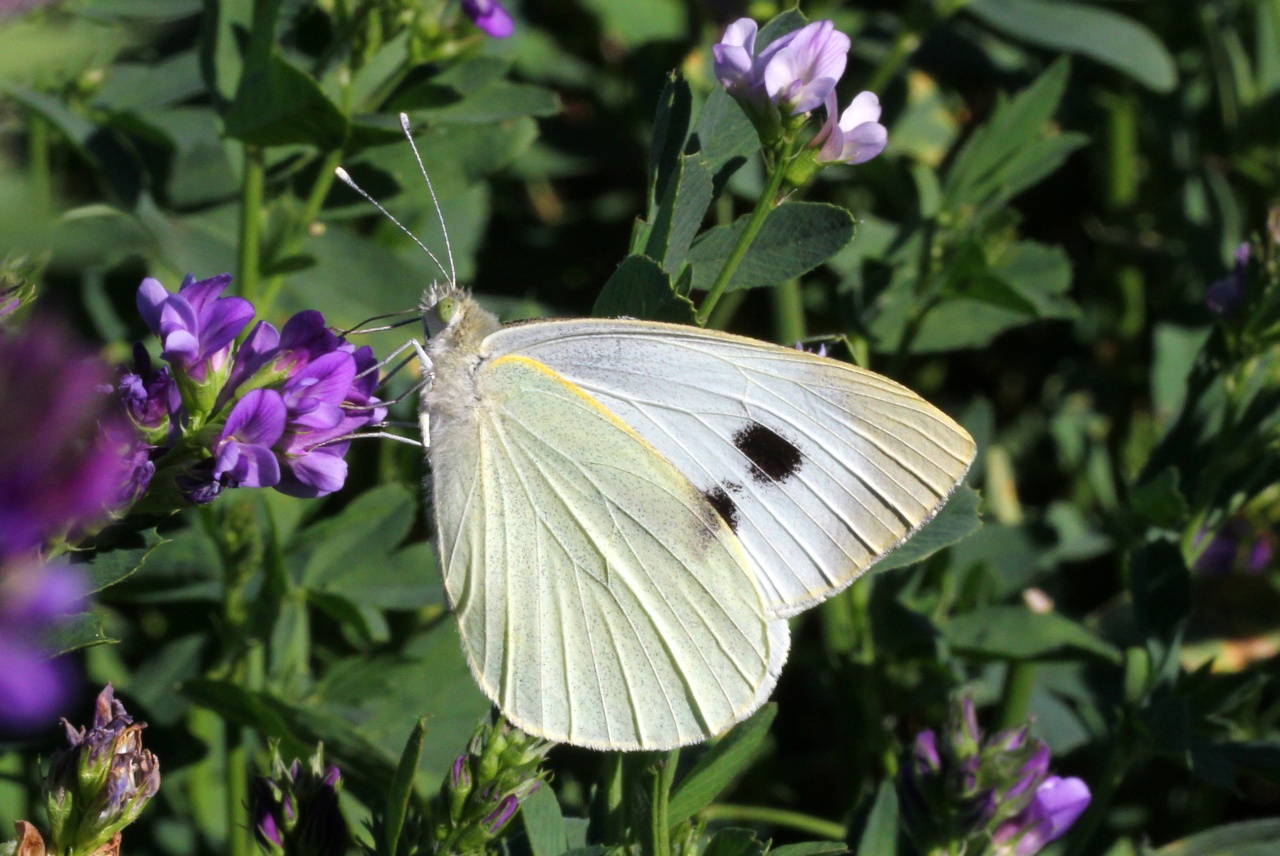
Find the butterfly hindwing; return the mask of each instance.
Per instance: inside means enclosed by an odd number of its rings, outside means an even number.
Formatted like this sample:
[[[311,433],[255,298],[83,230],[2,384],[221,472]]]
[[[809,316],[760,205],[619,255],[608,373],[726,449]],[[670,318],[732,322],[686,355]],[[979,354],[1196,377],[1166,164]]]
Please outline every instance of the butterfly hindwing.
[[[486,358],[474,375],[475,419],[432,419],[432,477],[446,590],[455,609],[467,659],[482,688],[517,726],[550,739],[599,748],[666,748],[707,738],[754,711],[770,693],[787,651],[786,621],[772,620],[743,548],[708,499],[675,466],[604,406],[547,366],[524,356]]]
[[[949,418],[908,389],[878,375],[833,360],[737,336],[683,326],[626,320],[570,320],[525,323],[504,328],[486,337],[486,350],[495,356],[518,353],[544,363],[608,408],[651,444],[697,487],[742,543],[774,616],[792,615],[839,591],[933,516],[962,479],[976,452],[971,438]]]

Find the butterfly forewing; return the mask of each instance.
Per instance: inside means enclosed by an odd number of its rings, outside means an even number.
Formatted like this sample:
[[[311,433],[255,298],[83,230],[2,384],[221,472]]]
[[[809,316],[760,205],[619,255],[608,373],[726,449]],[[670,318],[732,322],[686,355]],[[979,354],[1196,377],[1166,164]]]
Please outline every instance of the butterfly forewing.
[[[692,482],[741,541],[773,616],[793,615],[840,590],[934,515],[965,474],[976,452],[972,439],[947,416],[904,387],[878,375],[839,362],[745,338],[688,327],[626,320],[574,320],[529,323],[504,328],[486,338],[485,347],[492,355],[519,354],[540,361],[603,404],[652,445]]]
[[[664,748],[705,739],[751,713],[767,698],[787,653],[786,621],[773,620],[741,544],[705,496],[664,455],[591,397],[542,363],[524,357],[487,358],[475,374],[475,419],[431,419],[431,465],[446,590],[456,611],[466,656],[482,688],[517,726],[550,739],[601,748]]]

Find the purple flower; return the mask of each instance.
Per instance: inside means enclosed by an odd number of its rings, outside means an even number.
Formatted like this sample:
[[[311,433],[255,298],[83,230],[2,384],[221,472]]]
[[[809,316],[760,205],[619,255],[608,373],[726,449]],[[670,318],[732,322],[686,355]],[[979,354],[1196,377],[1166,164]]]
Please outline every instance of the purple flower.
[[[1086,810],[1091,800],[1091,792],[1081,779],[1050,776],[1039,785],[1032,801],[1020,814],[1001,825],[994,834],[992,840],[997,846],[997,853],[1015,856],[1033,856],[1047,844],[1063,836]]]
[[[259,322],[238,350],[219,405],[244,384],[258,378],[269,381],[264,375],[287,375],[304,367],[319,357],[337,350],[353,348],[327,327],[323,314],[315,310],[304,310],[291,317],[280,332],[268,322]]]
[[[712,47],[715,75],[728,92],[736,98],[757,102],[765,99],[763,80],[763,69],[769,57],[793,38],[795,34],[788,34],[770,44],[763,55],[756,54],[755,45],[758,29],[756,22],[749,18],[741,18],[728,26],[720,42]]]
[[[485,817],[483,822],[491,836],[495,836],[510,822],[519,806],[519,800],[513,795],[505,796],[495,809]]]
[[[140,343],[134,346],[135,371],[122,376],[119,386],[120,394],[126,413],[135,426],[146,432],[154,432],[168,427],[170,419],[181,411],[181,395],[167,367],[153,368],[150,355]]]
[[[277,488],[288,495],[309,498],[325,495],[341,488],[347,475],[347,465],[344,457],[349,445],[348,441],[327,443],[347,434],[350,425],[342,405],[352,387],[357,371],[355,359],[348,353],[337,351],[325,355],[309,364],[286,383],[282,391],[283,399],[288,409],[288,425],[278,447],[287,470]]]
[[[143,748],[141,735],[146,723],[136,723],[115,696],[109,683],[98,696],[92,729],[75,728],[63,718],[70,747],[54,757],[44,788],[55,851],[92,853],[105,844],[119,831],[133,822],[158,790],[160,782],[159,762],[152,753]]]
[[[116,448],[106,442],[98,425],[111,423],[111,403],[106,365],[79,350],[57,326],[36,322],[17,332],[0,330],[0,436],[6,439],[0,447],[0,560],[25,555],[76,526],[91,524],[103,517],[129,473]]]
[[[186,276],[177,294],[169,293],[160,282],[152,278],[145,278],[138,290],[137,301],[138,309],[151,331],[159,335],[163,346],[162,357],[178,370],[199,384],[204,384],[212,373],[222,370],[229,358],[233,341],[254,316],[254,308],[250,302],[238,297],[218,297],[232,280],[228,273],[197,282],[192,275]]]
[[[858,94],[836,122],[837,104],[834,89],[826,96],[826,119],[822,128],[809,145],[821,146],[817,159],[819,163],[838,163],[859,164],[870,160],[882,152],[887,143],[887,130],[879,121],[881,111],[878,98],[873,92],[865,91]]]
[[[1244,299],[1246,286],[1246,277],[1250,253],[1250,245],[1246,242],[1239,245],[1235,257],[1235,264],[1231,273],[1210,285],[1205,294],[1205,302],[1208,309],[1213,313],[1220,316],[1231,314],[1240,306]]]
[[[972,701],[966,697],[953,703],[941,741],[933,730],[920,732],[896,782],[904,827],[922,852],[957,852],[988,838],[1006,847],[1000,853],[1013,854],[1021,843],[1041,834],[1035,849],[1052,838],[1043,837],[1038,829],[1058,838],[1083,810],[1083,805],[1073,815],[1059,805],[1070,801],[1053,799],[1057,792],[1046,786],[1058,779],[1049,775],[1050,751],[1045,743],[1030,736],[1026,728],[1008,730],[983,738]],[[1035,851],[1018,849],[1017,856]]]
[[[280,465],[272,448],[281,438],[286,425],[286,407],[279,392],[259,388],[250,392],[236,404],[228,418],[220,438],[214,448],[215,464],[212,475],[214,480],[231,487],[268,487],[277,485],[281,477]]]
[[[512,35],[514,28],[514,23],[511,16],[498,0],[461,0],[461,6],[463,11],[478,27],[489,35],[496,38],[506,38]]]
[[[850,46],[848,37],[835,30],[831,21],[818,21],[780,37],[757,51],[758,27],[750,18],[742,18],[729,25],[720,43],[713,47],[715,75],[725,88],[741,105],[767,145],[778,138],[789,118],[806,114],[825,102],[844,71]]]
[[[1213,535],[1194,563],[1194,571],[1205,576],[1225,576],[1235,572],[1250,574],[1260,574],[1269,567],[1275,551],[1275,534],[1267,527],[1258,525],[1243,517],[1233,517],[1225,522]],[[1206,533],[1202,531],[1197,539],[1197,544],[1203,541]]]
[[[784,46],[769,57],[764,68],[765,87],[771,101],[778,105],[783,114],[796,115],[809,112],[824,103],[844,72],[851,43],[849,37],[834,29],[833,21],[823,20],[810,23],[796,33]]]
[[[52,725],[58,713],[73,700],[77,685],[75,669],[68,658],[50,659],[49,652],[41,648],[38,641],[45,632],[67,615],[82,609],[85,593],[83,577],[71,568],[61,564],[44,565],[30,562],[0,570],[0,734],[21,734]]]
[[[51,5],[54,0],[0,0],[0,21],[8,17],[17,15],[40,6]]]

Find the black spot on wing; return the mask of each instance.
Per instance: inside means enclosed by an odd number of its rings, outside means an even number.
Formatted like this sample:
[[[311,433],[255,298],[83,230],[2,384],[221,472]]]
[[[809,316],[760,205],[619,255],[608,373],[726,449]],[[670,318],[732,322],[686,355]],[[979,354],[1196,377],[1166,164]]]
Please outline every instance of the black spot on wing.
[[[733,441],[738,450],[752,462],[752,478],[759,483],[778,482],[784,481],[798,471],[803,459],[801,451],[787,439],[757,422],[753,422],[735,432]]]
[[[738,524],[738,509],[734,501],[729,494],[741,490],[741,486],[733,483],[728,483],[724,485],[717,485],[702,494],[732,531],[736,533]]]

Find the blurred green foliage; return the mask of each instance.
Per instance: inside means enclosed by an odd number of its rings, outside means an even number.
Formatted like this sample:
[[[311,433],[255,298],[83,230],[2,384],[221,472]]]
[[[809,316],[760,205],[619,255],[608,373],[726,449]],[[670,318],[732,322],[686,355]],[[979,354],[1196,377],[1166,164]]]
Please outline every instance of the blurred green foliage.
[[[835,853],[801,841],[842,837],[857,854],[908,853],[889,781],[914,733],[941,721],[949,693],[971,691],[993,725],[1025,722],[1055,751],[1055,769],[1090,782],[1096,805],[1057,853],[1276,853],[1280,802],[1280,574],[1274,564],[1255,575],[1196,576],[1191,570],[1219,527],[1246,518],[1257,543],[1276,538],[1280,377],[1276,361],[1280,227],[1264,228],[1280,188],[1280,1],[1102,3],[1049,0],[885,0],[863,4],[806,3],[808,18],[831,17],[854,41],[840,101],[867,87],[880,93],[890,141],[886,154],[858,168],[836,167],[772,214],[711,323],[774,341],[835,340],[837,353],[903,381],[960,419],[980,444],[969,485],[943,516],[872,575],[794,623],[795,647],[772,704],[718,743],[651,767],[565,747],[552,752],[553,785],[531,798],[510,852],[559,853],[634,817],[603,798],[669,773],[671,827],[697,816],[715,835],[705,853]],[[336,327],[412,306],[440,270],[407,236],[331,177],[339,164],[430,248],[443,248],[440,223],[394,114],[408,113],[449,229],[459,277],[508,320],[541,315],[627,314],[687,322],[763,181],[752,129],[711,77],[709,47],[732,18],[783,13],[781,3],[722,0],[525,0],[514,39],[488,40],[442,1],[81,0],[0,24],[0,251],[48,255],[39,304],[70,317],[115,359],[146,331],[133,306],[139,279],[236,272],[236,286],[273,322],[301,308],[320,308]],[[347,490],[323,503],[242,491],[95,554],[96,613],[67,631],[83,657],[92,682],[114,681],[164,765],[164,787],[126,842],[129,854],[248,853],[242,802],[245,766],[275,738],[286,755],[307,756],[319,740],[347,777],[342,804],[356,828],[383,805],[413,725],[425,715],[411,802],[431,795],[485,712],[449,619],[424,513],[421,453],[386,442],[356,446]],[[40,760],[56,742],[51,734],[0,751],[0,820],[31,816]],[[1203,301],[1243,240],[1256,243],[1243,307],[1216,318]],[[402,342],[386,332],[369,337],[381,354]],[[810,255],[778,252],[800,234]]]

